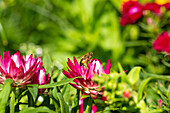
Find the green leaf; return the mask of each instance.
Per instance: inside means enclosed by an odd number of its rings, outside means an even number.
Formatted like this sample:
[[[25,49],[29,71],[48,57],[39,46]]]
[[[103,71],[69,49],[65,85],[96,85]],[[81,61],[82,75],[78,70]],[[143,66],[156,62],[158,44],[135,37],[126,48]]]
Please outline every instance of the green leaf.
[[[90,97],[90,95],[83,95],[82,94],[81,99]]]
[[[34,103],[36,99],[38,94],[38,84],[32,84],[30,88],[29,86],[28,89],[32,96],[34,101]]]
[[[70,91],[71,87],[70,89],[71,85],[70,84],[66,84],[63,89],[62,92],[63,97],[66,102],[69,102],[69,99],[71,95],[70,96],[71,89]]]
[[[13,91],[12,91],[11,95],[10,104],[10,113],[14,113],[15,111],[15,95]]]
[[[142,81],[139,87],[138,94],[138,98],[137,96],[138,100],[137,98],[138,102],[142,99],[142,97],[143,91],[146,85],[152,78],[151,76],[150,78],[148,78]]]
[[[61,113],[69,113],[69,107],[64,100],[64,99],[60,91],[57,91],[57,90],[56,86],[53,90],[53,95],[56,95],[56,93],[59,100],[61,109]]]
[[[80,90],[77,89],[77,93],[74,98],[74,106],[71,111],[71,113],[78,113],[79,107],[79,102],[80,94]]]
[[[75,78],[71,78],[71,79],[64,80],[59,82],[52,83],[43,85],[39,85],[38,89],[39,88],[52,88],[57,86],[61,86],[69,83],[73,81]]]
[[[141,100],[137,103],[137,107],[140,108],[140,113],[147,113],[146,109],[146,105],[143,99]]]
[[[149,75],[153,77],[150,77],[142,81],[139,87],[138,94],[138,103],[142,98],[143,91],[148,82],[153,79],[156,79],[161,80],[159,79],[170,81],[170,76],[163,76]]]
[[[84,110],[85,112],[83,113],[91,113],[92,109],[92,103],[93,99],[90,97],[83,100],[83,108],[86,108]]]
[[[49,54],[46,54],[43,58],[43,65],[45,69],[47,72],[48,74],[49,72],[51,77],[51,72],[52,70],[51,65],[52,67],[52,62],[50,57]]]
[[[54,99],[56,100],[52,102],[54,102],[55,107],[56,111],[56,113],[57,113],[61,112],[59,102],[58,101],[57,90],[58,89],[54,88],[52,93],[54,94],[52,94],[54,98],[53,101]]]
[[[125,76],[126,75],[123,68],[122,67],[120,63],[118,63],[118,67],[120,72],[122,76],[124,75]]]
[[[55,113],[55,112],[46,107],[36,107],[38,108],[31,107],[27,107],[29,108],[25,108],[18,113]]]
[[[25,96],[28,90],[27,88],[26,90],[25,90],[18,95],[18,97],[16,97],[15,104],[15,105],[18,104],[22,97]]]
[[[129,72],[128,77],[129,81],[133,86],[139,79],[139,73],[141,69],[141,67],[135,67]]]
[[[2,91],[0,93],[0,109],[1,113],[5,113],[5,108],[8,102],[9,96],[10,96],[11,88],[13,82],[14,81],[10,79],[6,79],[4,83],[4,85]]]

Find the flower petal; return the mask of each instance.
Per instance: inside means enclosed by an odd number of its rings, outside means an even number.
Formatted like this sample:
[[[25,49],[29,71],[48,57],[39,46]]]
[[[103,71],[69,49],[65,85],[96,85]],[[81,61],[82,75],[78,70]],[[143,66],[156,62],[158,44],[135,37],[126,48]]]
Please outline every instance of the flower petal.
[[[21,81],[24,77],[24,70],[22,66],[20,66],[17,70],[16,74],[17,74],[15,78],[15,81],[19,81],[17,80]]]
[[[67,71],[63,70],[63,74],[69,78],[73,78],[73,76],[69,73]]]
[[[106,65],[105,69],[105,73],[108,74],[110,73],[111,64],[110,59],[111,58],[109,58]]]
[[[74,84],[72,83],[68,83],[71,85],[75,88],[80,90],[84,89],[79,85]]]
[[[5,52],[4,53],[4,62],[5,68],[8,68],[9,66],[10,60],[11,60],[9,51]]]
[[[17,68],[14,61],[12,59],[11,62],[8,70],[7,70],[10,76],[8,77],[12,78],[15,78],[17,73]],[[8,78],[7,75],[6,78]]]
[[[19,51],[18,50],[15,54],[11,55],[11,59],[15,62],[16,67],[19,68],[21,66],[23,66],[22,59],[21,61],[21,56]]]

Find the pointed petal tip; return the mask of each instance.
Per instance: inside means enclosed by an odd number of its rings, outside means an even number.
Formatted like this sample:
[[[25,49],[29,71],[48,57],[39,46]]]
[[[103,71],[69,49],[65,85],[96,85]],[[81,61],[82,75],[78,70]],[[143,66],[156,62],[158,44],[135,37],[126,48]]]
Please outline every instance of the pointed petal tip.
[[[111,65],[111,61],[110,58],[109,58],[106,65],[105,72],[107,74],[111,73],[110,72]]]

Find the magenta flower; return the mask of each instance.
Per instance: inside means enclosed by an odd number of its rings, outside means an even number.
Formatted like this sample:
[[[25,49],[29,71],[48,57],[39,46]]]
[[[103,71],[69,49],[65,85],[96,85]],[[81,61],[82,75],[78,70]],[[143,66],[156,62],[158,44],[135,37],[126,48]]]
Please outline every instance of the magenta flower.
[[[153,42],[153,47],[156,51],[161,52],[163,51],[164,52],[168,53],[169,55],[170,51],[170,37],[168,33],[169,32],[164,31],[163,33],[159,35],[157,39]]]
[[[82,91],[83,93],[88,94],[94,99],[96,99],[98,97],[102,97],[103,95],[104,88],[103,88],[99,91],[98,92],[99,88],[99,85],[94,82],[93,79],[94,75],[98,75],[101,76],[101,74],[109,74],[110,72],[111,63],[110,62],[110,58],[108,61],[105,70],[103,67],[101,63],[98,59],[94,59],[90,60],[90,61],[87,66],[86,69],[84,65],[80,66],[77,61],[75,57],[74,58],[74,65],[70,59],[69,58],[67,63],[70,69],[68,69],[68,72],[64,70],[63,69],[63,74],[69,78],[79,77],[83,77],[82,78],[78,78],[74,79],[74,82],[77,84],[70,83],[72,86]]]
[[[41,85],[48,84],[50,81],[49,74],[46,75],[46,72],[44,68],[42,68],[36,72],[33,76],[32,79],[32,83],[30,84],[37,84]],[[41,94],[45,91],[44,87],[43,89],[39,89],[39,94]]]
[[[166,9],[168,12],[170,9],[170,3],[165,3],[167,4],[163,4],[163,5]]]
[[[146,3],[144,6],[144,10],[148,10],[156,14],[161,14],[161,9],[160,11],[161,5],[154,3]]]
[[[131,24],[133,23],[143,16],[143,8],[141,4],[137,1],[127,1],[129,2],[125,2],[122,7],[122,15],[120,20],[120,24],[122,25]]]
[[[86,98],[83,98],[79,100],[79,113],[83,113],[84,111],[83,104],[83,100]],[[92,106],[92,112],[90,113],[96,113],[97,111],[97,107],[94,103]]]
[[[10,56],[10,55],[9,51],[6,52],[4,52],[3,59],[2,58],[1,54],[0,57],[0,74],[3,76],[0,76],[0,83],[3,84],[6,79],[9,78],[13,80],[13,86],[23,85],[30,84],[32,83],[32,79],[34,75],[37,76],[42,77],[42,78],[39,78],[39,82],[37,83],[44,83],[44,79],[45,80],[43,77],[46,75],[41,74],[45,71],[42,69],[41,70],[42,64],[41,58],[37,57],[36,59],[31,56],[33,55],[28,56],[27,54],[26,59],[23,55],[22,59],[19,51],[18,51],[14,54]],[[43,80],[40,80],[41,79]],[[48,82],[48,79],[47,80]]]
[[[159,106],[161,107],[162,103],[162,100],[160,98],[158,101]]]

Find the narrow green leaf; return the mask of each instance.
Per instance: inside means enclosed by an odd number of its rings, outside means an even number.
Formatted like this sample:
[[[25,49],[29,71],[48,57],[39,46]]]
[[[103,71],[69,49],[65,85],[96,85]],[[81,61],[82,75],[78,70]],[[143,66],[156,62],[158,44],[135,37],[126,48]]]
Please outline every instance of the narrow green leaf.
[[[49,54],[46,54],[43,58],[43,65],[47,72],[48,74],[49,72],[51,76],[52,67],[51,69],[52,62],[50,57]]]
[[[28,90],[27,88],[26,91],[25,89],[22,93],[21,91],[21,95],[20,93],[18,97],[16,97],[15,104],[15,105],[19,103],[20,99],[24,96],[25,96]]]
[[[121,80],[125,82],[129,82],[127,78],[126,73],[125,73],[123,68],[122,67],[120,63],[118,63],[118,66],[120,73]]]
[[[138,100],[137,98],[138,102],[142,99],[142,97],[143,91],[146,85],[152,78],[151,76],[150,78],[148,78],[142,81],[139,87],[138,94],[138,98],[137,96]]]
[[[65,86],[64,84],[64,87],[62,91],[62,93],[63,97],[66,102],[69,102],[70,95],[71,89],[70,91],[71,87],[70,89],[71,85],[70,84],[66,84]]]
[[[54,104],[56,109],[56,113],[58,113],[62,111],[60,110],[60,106],[58,102],[57,89],[55,88],[53,89],[53,96],[56,101],[54,101]],[[57,101],[57,102],[56,102]]]
[[[170,81],[170,76],[158,76],[152,75],[152,76],[142,81],[139,87],[138,94],[138,103],[142,98],[143,91],[148,82],[152,79],[156,79],[161,80],[159,79]]]
[[[25,108],[18,113],[56,113],[54,111],[49,109],[50,108],[44,107],[36,107],[38,108],[31,107],[27,107],[29,108]]]
[[[92,109],[92,103],[93,99],[91,97],[83,100],[83,108],[85,104],[86,105],[85,109],[86,107],[85,112],[86,113],[91,113]],[[87,100],[87,103],[85,102],[84,101]]]
[[[124,72],[124,70],[121,65],[122,64],[118,63],[118,67],[121,74],[122,75],[126,75]]]
[[[79,102],[80,94],[80,90],[77,89],[77,94],[75,95],[74,102],[74,106],[71,111],[71,113],[78,113],[79,107]]]
[[[14,113],[15,111],[15,95],[13,91],[12,91],[11,95],[10,104],[10,113]]]
[[[71,79],[64,80],[59,82],[52,83],[43,85],[39,85],[38,89],[39,88],[52,88],[57,86],[61,86],[69,83],[73,81],[75,78],[71,78]]]
[[[168,86],[167,97],[170,98],[170,85]]]
[[[34,101],[34,103],[36,99],[38,94],[38,84],[32,84],[32,87],[28,87],[28,89],[32,96]]]
[[[81,99],[90,97],[90,95],[83,95],[82,94]]]
[[[141,69],[141,67],[135,67],[129,72],[128,77],[129,81],[133,86],[139,79],[139,73]]]
[[[57,90],[56,86],[53,91],[55,91],[52,93],[56,93],[59,100],[61,109],[61,113],[69,113],[69,107],[64,100],[64,99],[60,91],[57,91]]]
[[[4,83],[4,85],[2,91],[0,93],[0,109],[1,113],[5,113],[5,108],[8,102],[9,96],[10,96],[11,88],[13,82],[14,81],[10,79],[6,79]]]

